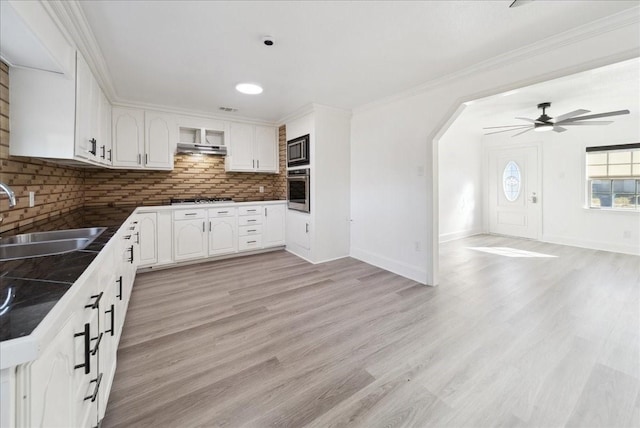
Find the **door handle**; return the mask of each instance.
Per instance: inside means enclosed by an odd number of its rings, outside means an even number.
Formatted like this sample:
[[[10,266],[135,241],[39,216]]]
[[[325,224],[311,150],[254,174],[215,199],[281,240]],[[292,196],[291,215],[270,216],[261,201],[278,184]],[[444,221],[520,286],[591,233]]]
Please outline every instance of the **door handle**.
[[[536,193],[537,192],[532,192],[532,194],[528,200],[533,204],[536,204],[538,199]]]

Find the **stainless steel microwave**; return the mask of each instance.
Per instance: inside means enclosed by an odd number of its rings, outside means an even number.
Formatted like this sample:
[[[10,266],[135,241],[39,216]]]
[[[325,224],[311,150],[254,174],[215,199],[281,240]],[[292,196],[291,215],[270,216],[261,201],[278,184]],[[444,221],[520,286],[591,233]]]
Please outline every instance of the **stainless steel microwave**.
[[[287,141],[287,166],[290,167],[304,166],[310,164],[310,135],[309,134]]]
[[[287,193],[288,209],[310,213],[310,169],[297,169],[287,171]]]

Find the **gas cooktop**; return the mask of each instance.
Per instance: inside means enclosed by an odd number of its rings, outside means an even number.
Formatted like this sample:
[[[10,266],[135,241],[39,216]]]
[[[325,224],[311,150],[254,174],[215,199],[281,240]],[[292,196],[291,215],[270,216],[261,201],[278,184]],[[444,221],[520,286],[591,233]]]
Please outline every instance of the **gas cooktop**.
[[[197,197],[195,198],[181,198],[177,199],[171,198],[169,203],[172,205],[191,204],[199,204],[222,203],[228,203],[235,202],[231,198],[225,197]]]

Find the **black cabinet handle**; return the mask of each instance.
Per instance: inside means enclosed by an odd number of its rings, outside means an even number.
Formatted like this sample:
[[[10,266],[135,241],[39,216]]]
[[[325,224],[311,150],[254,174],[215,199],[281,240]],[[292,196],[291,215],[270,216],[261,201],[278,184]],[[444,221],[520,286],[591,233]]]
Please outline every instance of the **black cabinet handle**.
[[[193,216],[199,214],[197,213],[186,213],[183,215],[188,216]]]
[[[267,207],[264,208],[264,214],[266,218],[267,215]]]
[[[132,245],[128,250],[130,253],[130,257],[129,261],[132,265],[134,262],[134,246]]]
[[[138,244],[140,243],[140,234],[141,233],[137,232],[134,234],[136,235],[136,239],[135,243]]]
[[[108,161],[111,162],[112,160],[112,149],[110,149],[106,152],[108,152]]]
[[[115,306],[112,304],[109,310],[105,311],[105,314],[110,312],[111,316],[110,324],[110,328],[109,330],[105,330],[105,333],[110,333],[111,336],[114,336],[115,328],[114,330],[115,318]]]
[[[213,222],[209,221],[209,232],[213,231],[212,230],[212,223]]]
[[[228,211],[218,211],[218,214],[224,214],[228,213]]]
[[[254,209],[248,209],[247,212],[255,212],[258,210]]]
[[[148,158],[148,154],[145,154],[145,165],[149,163]]]
[[[92,356],[95,356],[97,353],[99,349],[99,346],[103,336],[103,333],[100,333],[98,337],[94,338],[91,338],[92,341],[95,340],[97,341],[94,347],[90,352]]]
[[[252,230],[247,230],[247,232],[256,232],[256,230],[254,229]]]
[[[84,373],[89,375],[90,371],[90,359],[91,355],[90,344],[91,339],[90,338],[90,323],[85,323],[83,332],[78,333],[74,334],[74,337],[84,336],[84,363],[80,364],[74,366],[74,369],[84,368]]]
[[[91,304],[85,305],[85,308],[96,309],[98,308],[99,304],[100,301],[104,293],[105,292],[100,292],[100,294],[96,295],[92,295],[91,298],[97,299]]]
[[[106,157],[106,147],[107,146],[104,145],[100,146],[101,150],[101,156],[99,156],[103,159],[107,158]]]
[[[98,394],[101,382],[103,375],[104,374],[100,373],[97,378],[90,381],[90,383],[94,383],[96,384],[92,395],[84,397],[84,400],[91,400],[91,402],[95,402],[96,399]]]
[[[247,243],[255,243],[258,241],[247,241]]]
[[[90,153],[95,156],[96,156],[97,150],[97,142],[95,138],[93,138],[89,140],[92,146],[91,150],[89,150],[89,154]]]
[[[124,239],[126,240],[130,240],[132,235],[124,235]]]
[[[116,297],[120,300],[122,300],[122,290],[123,278],[121,275],[118,280],[115,281],[119,284],[118,290],[118,294]]]

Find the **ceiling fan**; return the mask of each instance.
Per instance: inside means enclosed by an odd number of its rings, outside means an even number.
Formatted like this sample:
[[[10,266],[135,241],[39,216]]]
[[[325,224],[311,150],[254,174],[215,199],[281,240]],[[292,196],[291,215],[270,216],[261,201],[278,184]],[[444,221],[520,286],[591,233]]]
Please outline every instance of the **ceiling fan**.
[[[588,115],[584,115],[591,112],[589,110],[579,109],[559,116],[554,119],[546,114],[546,109],[552,106],[550,102],[539,103],[537,107],[542,110],[542,114],[536,119],[532,119],[523,117],[515,117],[531,124],[524,124],[488,127],[482,128],[486,130],[495,130],[484,134],[489,135],[503,132],[516,131],[521,131],[511,137],[514,137],[533,130],[540,132],[544,131],[565,132],[567,126],[582,126],[605,125],[613,123],[613,121],[586,121],[586,120],[620,115],[629,114],[629,110],[622,110]]]

